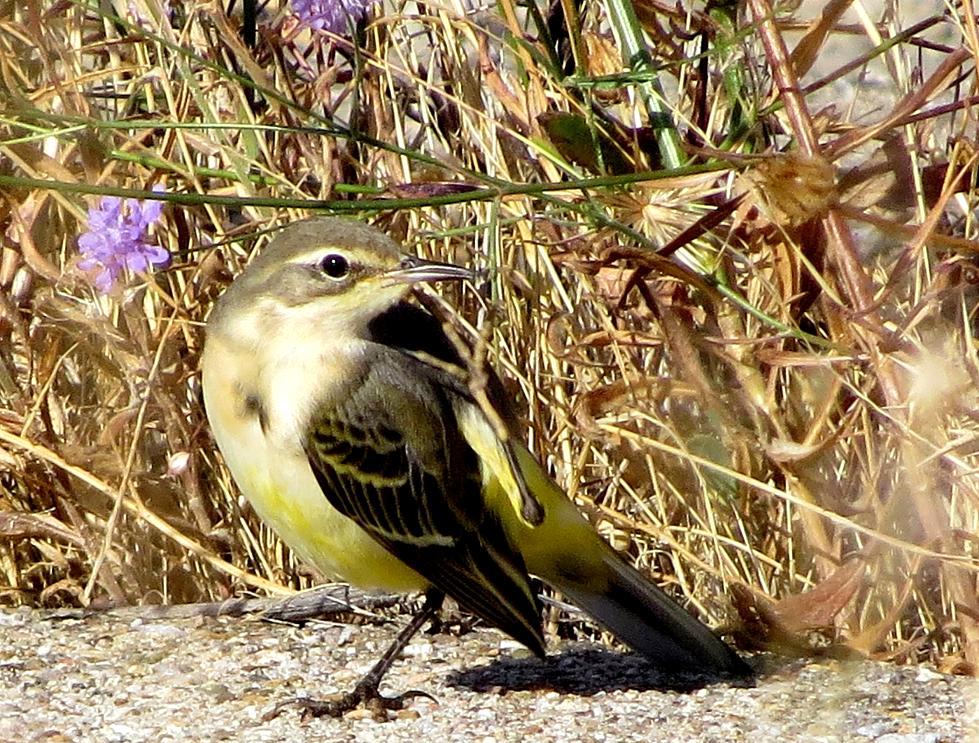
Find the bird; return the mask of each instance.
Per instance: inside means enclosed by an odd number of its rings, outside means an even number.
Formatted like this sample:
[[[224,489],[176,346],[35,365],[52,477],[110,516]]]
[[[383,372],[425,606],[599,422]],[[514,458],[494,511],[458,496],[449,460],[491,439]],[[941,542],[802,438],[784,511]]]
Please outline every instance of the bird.
[[[447,595],[468,612],[506,633],[540,657],[546,655],[540,603],[532,575],[554,588],[614,635],[663,669],[748,676],[751,667],[730,647],[607,544],[521,440],[521,431],[496,373],[474,369],[462,343],[413,294],[420,284],[473,279],[470,269],[408,255],[384,232],[355,219],[321,216],[293,222],[281,230],[218,297],[208,318],[201,365],[203,401],[214,438],[234,481],[259,517],[296,553],[322,573],[364,589],[424,594],[424,605],[355,688],[337,699],[300,701],[306,714],[338,717],[362,704],[378,714],[401,708],[416,691],[392,698],[379,693],[380,681],[418,629],[435,617]]]

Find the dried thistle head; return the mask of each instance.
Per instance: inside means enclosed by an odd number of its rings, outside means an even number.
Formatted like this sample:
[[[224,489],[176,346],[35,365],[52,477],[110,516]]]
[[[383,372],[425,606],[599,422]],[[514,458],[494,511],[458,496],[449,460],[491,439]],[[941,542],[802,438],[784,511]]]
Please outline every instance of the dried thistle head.
[[[808,156],[798,151],[790,152],[762,158],[739,178],[736,190],[750,194],[750,198],[758,205],[773,223],[790,227],[797,227],[824,213],[838,201],[835,170],[831,162],[820,156]]]

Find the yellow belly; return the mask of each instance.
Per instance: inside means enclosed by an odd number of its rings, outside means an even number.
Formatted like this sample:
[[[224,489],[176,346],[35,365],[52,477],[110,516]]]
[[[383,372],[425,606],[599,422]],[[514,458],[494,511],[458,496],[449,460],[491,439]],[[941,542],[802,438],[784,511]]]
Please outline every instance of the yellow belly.
[[[363,588],[396,591],[424,590],[429,583],[393,556],[356,524],[330,506],[306,463],[302,463],[305,473],[297,466],[283,466],[280,461],[273,474],[252,463],[232,470],[245,496],[261,518],[302,558],[328,576],[340,579]]]
[[[231,370],[242,366],[225,363],[209,363],[206,351],[202,373],[205,405],[215,439],[239,488],[260,517],[301,557],[327,576],[340,579],[362,588],[402,592],[424,590],[430,585],[424,578],[393,556],[362,529],[331,506],[321,490],[298,442],[279,441],[263,432],[257,417],[236,399],[242,386]],[[270,431],[276,428],[273,420]]]

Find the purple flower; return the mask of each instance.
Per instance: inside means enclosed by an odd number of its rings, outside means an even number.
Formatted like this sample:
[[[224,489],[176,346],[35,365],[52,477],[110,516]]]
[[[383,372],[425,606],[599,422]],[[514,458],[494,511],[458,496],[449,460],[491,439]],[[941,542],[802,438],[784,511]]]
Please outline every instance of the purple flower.
[[[301,24],[315,30],[324,30],[339,35],[346,35],[348,31],[348,17],[351,23],[357,23],[364,17],[367,11],[378,0],[291,0],[292,8]]]
[[[162,247],[146,242],[147,229],[160,218],[163,202],[157,200],[147,201],[106,196],[102,198],[98,207],[90,208],[88,214],[88,230],[79,236],[78,245],[82,258],[77,265],[84,271],[97,271],[94,279],[95,287],[104,294],[109,292],[126,267],[132,272],[146,272],[154,265],[166,265],[171,255]]]

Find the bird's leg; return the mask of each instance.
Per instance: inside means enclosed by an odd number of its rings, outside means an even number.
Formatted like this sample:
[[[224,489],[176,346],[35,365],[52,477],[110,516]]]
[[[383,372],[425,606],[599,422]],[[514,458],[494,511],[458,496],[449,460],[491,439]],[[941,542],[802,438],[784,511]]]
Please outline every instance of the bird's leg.
[[[353,690],[334,699],[324,700],[296,699],[278,704],[265,718],[270,719],[278,715],[282,708],[295,704],[301,707],[303,718],[324,716],[339,717],[361,705],[371,711],[376,719],[386,719],[387,710],[401,710],[407,701],[419,696],[430,696],[424,692],[413,690],[394,697],[386,697],[380,694],[379,685],[385,675],[415,634],[429,621],[435,617],[444,600],[444,594],[433,589],[426,592],[424,604],[366,675],[358,681]]]

